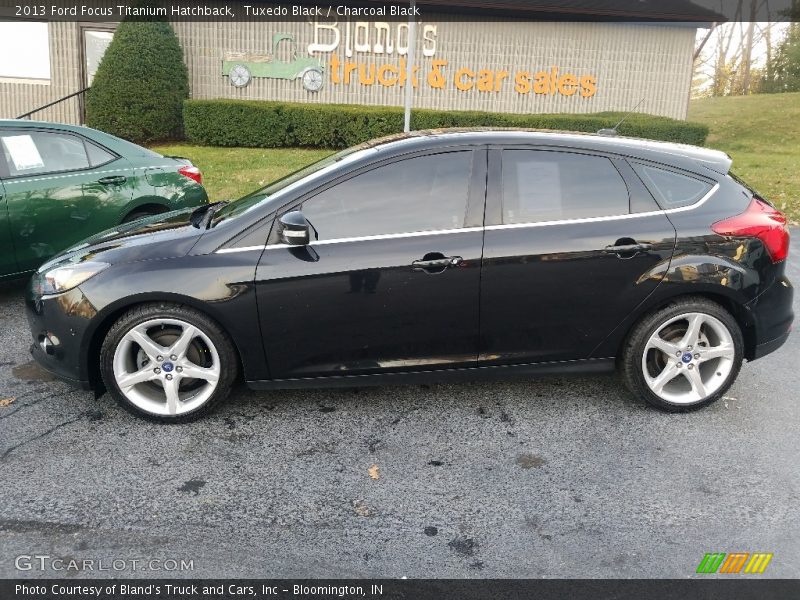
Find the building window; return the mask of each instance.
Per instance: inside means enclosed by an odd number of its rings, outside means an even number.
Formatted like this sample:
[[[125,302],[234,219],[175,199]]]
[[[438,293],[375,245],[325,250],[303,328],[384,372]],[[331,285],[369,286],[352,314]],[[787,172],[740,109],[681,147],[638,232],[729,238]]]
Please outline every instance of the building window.
[[[3,59],[0,63],[0,78],[49,81],[51,77],[51,70],[49,44],[49,30],[48,23],[39,22],[17,21],[12,22],[0,21],[0,55]]]
[[[85,83],[87,88],[91,86],[98,67],[105,53],[113,38],[114,34],[112,31],[102,30],[87,30],[83,31],[84,35],[85,73]]]

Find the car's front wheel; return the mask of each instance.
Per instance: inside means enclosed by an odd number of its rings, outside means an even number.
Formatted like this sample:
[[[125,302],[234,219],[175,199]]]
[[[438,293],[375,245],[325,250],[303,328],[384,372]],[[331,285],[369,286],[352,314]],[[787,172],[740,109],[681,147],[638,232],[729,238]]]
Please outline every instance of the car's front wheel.
[[[101,374],[106,387],[123,406],[134,413],[154,420],[174,422],[185,422],[199,417],[227,396],[238,372],[237,356],[229,337],[218,324],[199,311],[184,305],[162,304],[149,304],[134,308],[123,315],[110,329],[101,348],[100,357]]]
[[[620,370],[627,387],[635,394],[658,408],[673,411],[696,409],[718,400],[735,381],[743,360],[743,337],[735,318],[718,304],[702,298],[691,298],[678,301],[643,318],[629,335],[621,357]]]

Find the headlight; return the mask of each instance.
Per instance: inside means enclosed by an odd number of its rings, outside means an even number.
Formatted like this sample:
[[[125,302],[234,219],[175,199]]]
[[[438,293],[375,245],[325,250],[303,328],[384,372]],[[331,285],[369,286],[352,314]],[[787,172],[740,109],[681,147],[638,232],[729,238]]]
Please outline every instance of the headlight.
[[[50,269],[43,273],[37,273],[34,280],[36,292],[40,295],[50,295],[64,292],[78,286],[110,266],[108,263],[87,261],[80,263],[69,263]]]

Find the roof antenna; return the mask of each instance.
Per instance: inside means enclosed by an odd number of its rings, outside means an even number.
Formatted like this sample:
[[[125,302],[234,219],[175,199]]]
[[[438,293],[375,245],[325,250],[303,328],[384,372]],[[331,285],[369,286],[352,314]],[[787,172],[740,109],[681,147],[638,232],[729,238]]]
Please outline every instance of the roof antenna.
[[[613,128],[604,128],[597,131],[597,134],[601,135],[610,136],[618,136],[617,128],[632,114],[639,108],[646,98],[644,96],[635,107],[626,114],[623,117]]]

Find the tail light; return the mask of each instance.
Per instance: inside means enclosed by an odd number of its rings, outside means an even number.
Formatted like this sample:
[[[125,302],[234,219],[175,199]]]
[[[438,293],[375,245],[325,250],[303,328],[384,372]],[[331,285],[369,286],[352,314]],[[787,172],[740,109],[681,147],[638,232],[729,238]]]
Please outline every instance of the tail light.
[[[199,168],[192,166],[187,165],[179,169],[178,173],[193,180],[199,184],[202,184],[202,174]]]
[[[758,197],[754,197],[744,212],[736,216],[712,224],[712,230],[719,235],[730,237],[754,237],[762,241],[773,263],[783,261],[788,256],[789,242],[789,233],[785,215]]]

